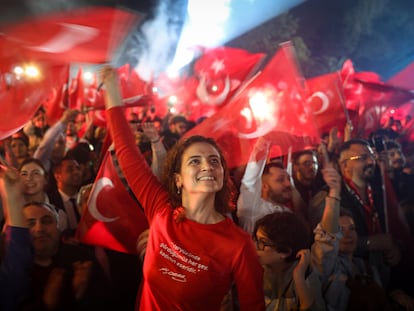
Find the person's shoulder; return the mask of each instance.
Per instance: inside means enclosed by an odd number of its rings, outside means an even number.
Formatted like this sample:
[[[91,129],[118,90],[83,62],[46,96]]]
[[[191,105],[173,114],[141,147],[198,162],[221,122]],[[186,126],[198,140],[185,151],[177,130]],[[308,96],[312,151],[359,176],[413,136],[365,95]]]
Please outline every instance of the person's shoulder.
[[[234,222],[232,219],[229,218],[225,220],[226,231],[227,237],[234,241],[244,242],[252,239],[251,235],[246,231]]]

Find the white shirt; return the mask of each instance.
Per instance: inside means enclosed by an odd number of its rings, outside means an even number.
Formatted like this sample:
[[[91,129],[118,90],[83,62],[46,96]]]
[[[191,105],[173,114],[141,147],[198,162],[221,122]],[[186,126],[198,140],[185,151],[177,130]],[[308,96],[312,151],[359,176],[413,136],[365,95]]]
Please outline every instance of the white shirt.
[[[276,212],[292,212],[290,209],[283,205],[264,200],[261,195],[262,185],[262,181],[261,179],[269,152],[270,148],[270,144],[266,144],[261,146],[255,146],[244,173],[241,183],[240,192],[237,203],[237,214],[240,226],[249,233],[252,234],[257,220],[269,214]],[[265,153],[262,160],[255,161],[257,153],[261,152],[264,151]]]

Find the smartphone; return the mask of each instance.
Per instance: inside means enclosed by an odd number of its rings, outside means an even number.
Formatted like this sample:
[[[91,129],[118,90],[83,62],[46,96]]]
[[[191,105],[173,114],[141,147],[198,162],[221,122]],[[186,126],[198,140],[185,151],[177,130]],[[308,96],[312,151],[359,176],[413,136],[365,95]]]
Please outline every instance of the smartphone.
[[[374,136],[373,138],[373,142],[375,149],[378,152],[376,153],[380,153],[385,150],[385,144],[384,140],[382,136]]]

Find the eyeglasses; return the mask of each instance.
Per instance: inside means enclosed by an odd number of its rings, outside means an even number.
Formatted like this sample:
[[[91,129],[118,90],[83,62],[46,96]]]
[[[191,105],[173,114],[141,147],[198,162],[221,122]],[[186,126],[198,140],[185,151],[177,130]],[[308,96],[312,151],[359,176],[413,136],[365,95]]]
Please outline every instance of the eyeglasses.
[[[257,251],[258,250],[262,251],[266,248],[264,247],[271,247],[275,248],[276,246],[276,245],[269,243],[267,243],[262,240],[255,240],[256,244]]]
[[[364,162],[368,160],[369,159],[373,161],[375,160],[375,155],[373,154],[367,153],[369,154],[364,154],[350,157],[347,159],[346,160],[354,161],[355,160],[363,161]]]

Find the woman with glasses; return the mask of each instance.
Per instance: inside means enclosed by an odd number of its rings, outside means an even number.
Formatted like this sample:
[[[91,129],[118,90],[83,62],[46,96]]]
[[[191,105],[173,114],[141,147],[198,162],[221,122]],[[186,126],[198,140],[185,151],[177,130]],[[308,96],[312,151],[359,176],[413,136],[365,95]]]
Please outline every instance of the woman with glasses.
[[[258,260],[254,245],[249,235],[240,228],[228,217],[230,202],[229,174],[222,153],[213,140],[200,136],[194,136],[177,143],[168,153],[161,182],[152,172],[136,145],[123,110],[121,96],[115,70],[106,66],[100,73],[106,90],[106,113],[120,166],[136,198],[140,201],[150,225],[150,229],[147,248],[143,266],[143,281],[141,295],[137,304],[139,310],[194,310],[205,311],[220,310],[222,302],[234,283],[237,290],[240,311],[265,310],[263,295],[263,270]],[[151,144],[163,143],[156,139]]]

